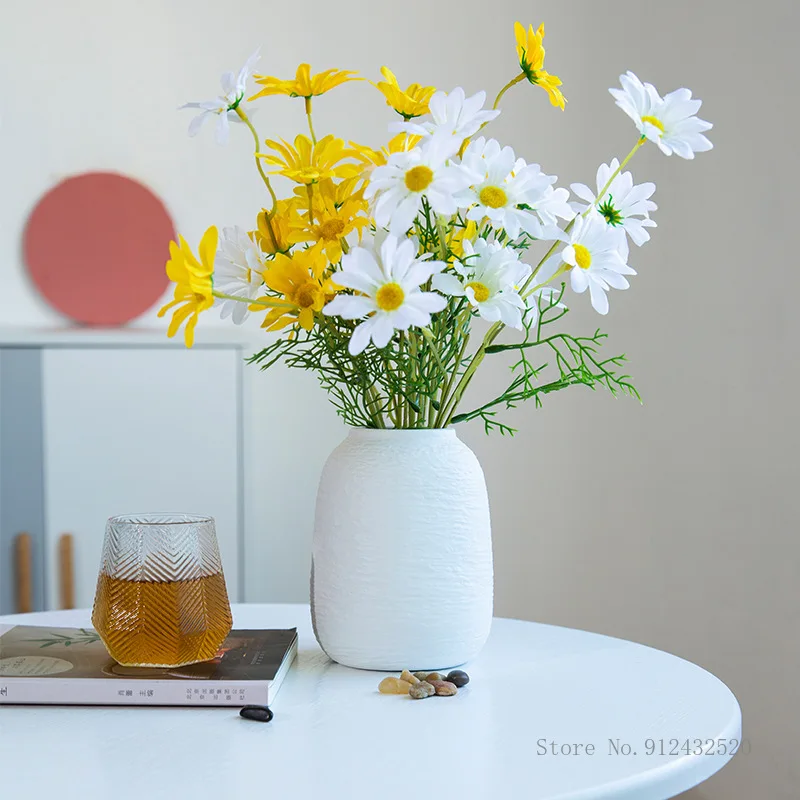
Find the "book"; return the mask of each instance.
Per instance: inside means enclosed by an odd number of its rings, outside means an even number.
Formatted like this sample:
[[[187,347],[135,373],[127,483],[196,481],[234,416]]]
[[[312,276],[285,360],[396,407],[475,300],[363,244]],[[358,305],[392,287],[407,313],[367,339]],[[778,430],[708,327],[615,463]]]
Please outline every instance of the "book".
[[[111,658],[97,632],[89,628],[60,628],[0,625],[0,704],[134,705],[219,706],[267,705],[272,702],[297,654],[297,628],[283,630],[232,630],[212,660],[179,668],[145,668],[123,667]]]

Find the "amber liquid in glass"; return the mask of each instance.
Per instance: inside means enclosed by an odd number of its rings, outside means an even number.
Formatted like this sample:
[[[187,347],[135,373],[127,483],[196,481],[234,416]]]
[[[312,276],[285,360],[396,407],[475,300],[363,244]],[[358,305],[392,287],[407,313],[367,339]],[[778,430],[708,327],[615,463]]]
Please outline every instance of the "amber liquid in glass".
[[[205,577],[171,582],[132,581],[113,578],[100,573],[92,619],[94,627],[100,632],[111,656],[123,666],[180,666],[208,660],[214,657],[220,644],[231,630],[232,618],[223,573]]]

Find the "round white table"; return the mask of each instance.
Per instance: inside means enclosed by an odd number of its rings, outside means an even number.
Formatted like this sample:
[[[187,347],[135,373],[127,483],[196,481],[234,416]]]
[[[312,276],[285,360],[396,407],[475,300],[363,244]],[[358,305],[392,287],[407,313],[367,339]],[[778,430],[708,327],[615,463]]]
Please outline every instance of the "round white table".
[[[249,797],[402,800],[521,798],[528,800],[597,800],[601,799],[664,800],[697,785],[726,765],[741,735],[741,711],[731,691],[713,675],[677,657],[629,642],[575,630],[498,618],[482,655],[466,667],[473,681],[455,697],[418,701],[376,692],[382,674],[348,669],[328,661],[312,636],[307,605],[234,605],[234,626],[242,628],[299,627],[300,656],[272,705],[275,718],[269,725],[241,719],[236,709],[0,706],[0,764],[3,797],[112,798],[119,800]],[[57,626],[87,626],[91,614],[86,609],[0,617],[0,622]]]

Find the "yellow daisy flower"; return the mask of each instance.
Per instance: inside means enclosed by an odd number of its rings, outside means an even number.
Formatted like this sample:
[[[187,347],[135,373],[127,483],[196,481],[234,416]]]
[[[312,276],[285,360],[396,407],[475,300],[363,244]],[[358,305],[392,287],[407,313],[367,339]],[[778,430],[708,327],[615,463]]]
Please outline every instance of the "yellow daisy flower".
[[[260,91],[248,99],[251,101],[264,96],[281,94],[293,97],[300,97],[309,98],[323,94],[339,85],[349,81],[364,80],[360,78],[354,77],[357,73],[353,71],[332,69],[317,74],[312,77],[309,63],[299,64],[294,80],[282,80],[272,76],[254,75],[255,82],[265,87]]]
[[[373,84],[386,98],[387,105],[391,107],[407,121],[408,120],[428,113],[428,105],[432,96],[436,91],[435,87],[423,87],[416,83],[409,85],[405,91],[401,89],[395,76],[385,65],[381,70],[384,80]]]
[[[348,143],[351,149],[351,155],[357,161],[356,168],[357,177],[366,179],[375,167],[386,165],[391,154],[411,150],[423,137],[399,133],[390,140],[386,147],[376,150],[367,146],[358,144],[352,141]]]
[[[288,238],[291,222],[296,213],[297,203],[294,197],[286,200],[279,200],[275,213],[270,220],[272,232],[267,224],[266,216],[269,212],[264,208],[257,218],[257,230],[253,232],[261,250],[266,254],[272,254],[289,251],[290,243]]]
[[[194,330],[200,313],[210,308],[214,303],[212,281],[218,238],[218,229],[211,225],[203,235],[198,249],[199,261],[194,255],[183,237],[179,235],[179,243],[170,242],[170,258],[166,264],[167,275],[176,285],[174,291],[174,299],[159,310],[158,316],[163,317],[169,309],[182,304],[174,312],[168,330],[168,337],[174,337],[183,322],[187,321],[184,333],[186,346],[192,347],[194,340]]]
[[[465,227],[455,227],[452,231],[448,245],[455,258],[460,259],[464,257],[464,240],[474,242],[477,236],[478,230],[477,222],[473,220],[468,220]]]
[[[363,202],[365,210],[369,205],[363,200],[364,188],[361,184],[356,165],[348,165],[354,174],[338,182],[328,179],[321,180],[315,188],[315,195],[319,193],[326,198],[326,202],[331,202],[338,207],[349,200],[358,200]],[[308,212],[308,193],[305,186],[299,185],[294,188],[296,206],[298,213],[303,214]]]
[[[278,155],[259,154],[268,164],[279,167],[270,172],[280,174],[300,184],[311,185],[328,178],[343,178],[353,173],[354,165],[340,163],[345,159],[352,156],[351,151],[345,149],[344,142],[330,134],[314,143],[307,137],[301,134],[296,137],[293,146],[284,140],[277,142],[273,140],[266,140],[266,146]]]
[[[562,81],[556,76],[550,74],[543,69],[545,50],[543,46],[544,24],[540,25],[539,29],[534,32],[533,26],[529,25],[527,32],[521,23],[515,22],[516,47],[519,63],[523,73],[530,83],[541,86],[548,94],[551,104],[564,110],[566,100],[558,87],[562,85]]]
[[[334,264],[340,261],[343,254],[342,239],[357,229],[360,238],[363,228],[369,224],[369,218],[364,215],[368,207],[360,192],[350,193],[355,182],[351,180],[335,185],[329,181],[320,185],[319,189],[313,196],[312,223],[309,225],[308,215],[297,215],[292,225],[289,240],[293,244],[304,242],[315,242],[321,244],[330,263]]]
[[[295,252],[291,255],[279,253],[264,272],[264,280],[267,287],[280,294],[291,307],[273,308],[268,312],[261,326],[268,330],[279,330],[296,323],[306,330],[312,330],[315,313],[321,310],[335,292],[335,287],[331,280],[324,277],[328,262],[323,252],[323,245],[320,243],[311,248]],[[259,305],[253,305],[250,310],[258,310],[264,307]]]

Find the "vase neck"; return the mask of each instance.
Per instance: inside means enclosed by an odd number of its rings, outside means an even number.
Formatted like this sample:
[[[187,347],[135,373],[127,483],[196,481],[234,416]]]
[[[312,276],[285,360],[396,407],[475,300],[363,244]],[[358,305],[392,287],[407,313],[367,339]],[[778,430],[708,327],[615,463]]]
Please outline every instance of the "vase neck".
[[[348,438],[376,441],[384,440],[411,439],[415,441],[439,441],[457,438],[455,429],[451,428],[429,429],[379,429],[355,427],[349,429]]]

